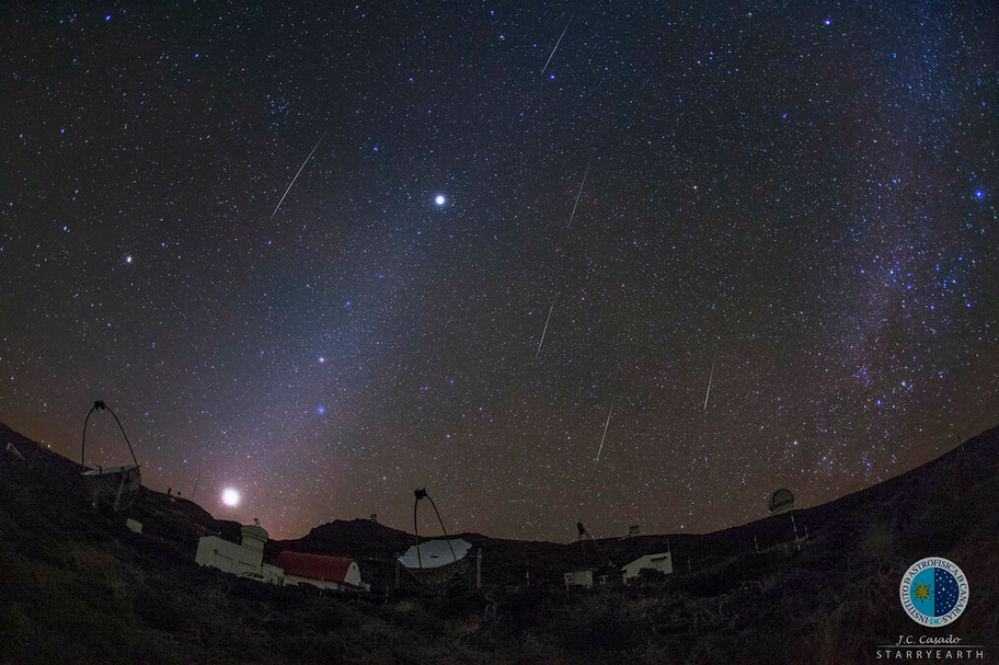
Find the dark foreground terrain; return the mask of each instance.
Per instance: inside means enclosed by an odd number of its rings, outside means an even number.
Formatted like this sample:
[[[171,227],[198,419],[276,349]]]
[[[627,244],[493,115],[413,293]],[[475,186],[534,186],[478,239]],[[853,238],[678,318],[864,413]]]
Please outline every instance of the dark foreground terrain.
[[[900,636],[957,636],[963,644],[982,645],[972,662],[999,663],[999,429],[988,431],[923,467],[865,491],[794,514],[800,539],[796,542],[788,514],[702,536],[669,536],[677,572],[667,577],[649,576],[630,586],[613,585],[568,593],[562,585],[563,572],[606,560],[593,545],[501,541],[469,533],[463,536],[482,552],[482,590],[463,580],[445,595],[429,594],[403,572],[397,588],[394,557],[413,542],[411,535],[362,520],[325,524],[298,541],[268,542],[267,561],[281,549],[349,554],[358,560],[373,592],[360,596],[322,595],[309,589],[272,587],[199,567],[193,562],[198,536],[217,533],[238,541],[239,524],[218,521],[194,503],[142,489],[134,504],[118,514],[94,508],[82,484],[81,468],[0,425],[0,659],[5,663],[720,663],[878,663],[877,644],[894,644]],[[924,629],[906,617],[899,603],[899,582],[908,565],[931,555],[957,562],[970,580],[970,602],[960,619],[941,630]],[[600,540],[600,547],[617,566],[667,547],[666,535]],[[126,516],[144,523],[141,536],[125,528]]]

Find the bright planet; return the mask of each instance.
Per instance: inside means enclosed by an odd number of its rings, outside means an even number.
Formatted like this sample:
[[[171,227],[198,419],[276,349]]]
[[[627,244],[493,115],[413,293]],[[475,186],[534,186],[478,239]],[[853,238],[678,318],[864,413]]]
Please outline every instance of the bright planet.
[[[226,488],[222,494],[222,501],[226,506],[234,507],[239,504],[241,497],[239,491],[233,488]]]
[[[443,195],[437,195],[435,199],[435,201],[436,205],[441,206],[445,205],[447,198]]]

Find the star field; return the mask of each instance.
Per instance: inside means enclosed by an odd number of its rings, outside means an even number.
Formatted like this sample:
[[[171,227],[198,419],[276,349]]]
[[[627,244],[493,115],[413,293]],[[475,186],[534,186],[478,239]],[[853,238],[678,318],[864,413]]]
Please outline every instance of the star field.
[[[997,11],[994,3],[888,2],[868,6],[809,1],[776,8],[760,4],[460,3],[271,4],[251,10],[216,2],[82,8],[73,2],[21,6],[3,11],[3,171],[0,177],[0,421],[78,461],[83,420],[95,400],[104,400],[122,420],[150,487],[194,497],[217,517],[260,522],[277,538],[299,537],[325,521],[377,515],[388,526],[412,529],[412,489],[427,487],[452,532],[570,541],[580,519],[595,536],[625,535],[633,523],[646,533],[714,530],[762,518],[773,490],[788,487],[801,507],[822,503],[902,473],[999,421],[999,246],[996,95]],[[95,416],[88,434],[88,465],[122,464],[131,460],[115,425]],[[240,492],[238,507],[222,504],[223,488]]]

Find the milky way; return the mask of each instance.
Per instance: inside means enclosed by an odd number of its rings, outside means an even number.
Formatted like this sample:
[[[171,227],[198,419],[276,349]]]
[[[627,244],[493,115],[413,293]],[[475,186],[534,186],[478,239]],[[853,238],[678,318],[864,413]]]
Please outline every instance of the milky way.
[[[378,514],[379,522],[411,529],[414,488],[427,487],[451,531],[569,541],[580,519],[595,536],[714,530],[762,518],[770,492],[786,486],[802,507],[825,502],[922,464],[999,420],[999,265],[995,2],[888,2],[870,4],[795,2],[778,9],[744,3],[435,4],[406,2],[266,5],[252,11],[211,2],[80,10],[79,3],[23,4],[2,12],[3,168],[0,177],[0,421],[78,461],[83,420],[96,399],[111,405],[127,431],[149,487],[192,495],[217,517],[262,523],[275,537],[297,537],[323,522]],[[88,465],[129,463],[118,428],[97,414],[87,437]],[[238,506],[221,503],[226,487],[240,491]]]

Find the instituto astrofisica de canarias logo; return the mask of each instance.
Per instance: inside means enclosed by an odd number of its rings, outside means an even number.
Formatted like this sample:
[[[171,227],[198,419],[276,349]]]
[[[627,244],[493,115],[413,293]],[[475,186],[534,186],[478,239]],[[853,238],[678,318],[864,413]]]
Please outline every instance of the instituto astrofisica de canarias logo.
[[[905,573],[900,584],[900,602],[911,619],[924,626],[931,627],[942,627],[956,620],[965,609],[969,596],[969,587],[967,579],[962,570],[954,563],[946,559],[931,557],[915,562]]]

